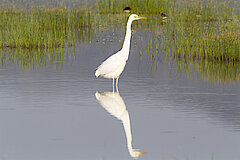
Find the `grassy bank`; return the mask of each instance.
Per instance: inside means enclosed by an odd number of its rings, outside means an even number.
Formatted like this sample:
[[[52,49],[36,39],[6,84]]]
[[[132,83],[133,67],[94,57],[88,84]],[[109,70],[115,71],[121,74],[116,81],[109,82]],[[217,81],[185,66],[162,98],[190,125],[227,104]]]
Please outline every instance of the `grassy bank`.
[[[164,0],[127,0],[129,1],[123,0],[99,0],[98,3],[98,9],[100,13],[122,13],[124,8],[128,6],[130,6],[132,10],[130,11],[133,13],[161,13],[165,11],[167,6],[168,1]]]
[[[206,60],[224,62],[222,61],[240,62],[240,27],[239,22],[237,18],[233,18],[232,20],[228,20],[214,21],[215,22],[209,21],[204,22],[198,21],[179,21],[174,23],[169,21],[169,23],[165,29],[166,29],[167,36],[160,35],[159,38],[166,42],[165,46],[166,50],[165,53],[171,54],[175,57],[179,58],[183,58],[189,60]]]
[[[90,11],[79,9],[55,8],[45,8],[36,10],[8,9],[0,10],[0,25],[1,29],[0,34],[0,47],[21,48],[33,49],[34,48],[51,48],[64,46],[68,45],[75,45],[76,41],[88,36],[85,35],[86,30],[91,29],[92,25],[92,15]]]
[[[225,19],[229,18],[234,14],[239,13],[238,9],[240,6],[239,2],[232,0],[227,1],[205,0],[201,1],[197,0],[198,1],[192,0],[98,0],[97,3],[99,13],[112,13],[114,14],[119,13],[123,13],[123,9],[127,6],[131,8],[131,13],[148,14],[155,14],[164,13],[172,17],[177,17],[182,20],[191,20],[196,18],[200,19],[211,20],[216,20],[220,18],[224,18]]]

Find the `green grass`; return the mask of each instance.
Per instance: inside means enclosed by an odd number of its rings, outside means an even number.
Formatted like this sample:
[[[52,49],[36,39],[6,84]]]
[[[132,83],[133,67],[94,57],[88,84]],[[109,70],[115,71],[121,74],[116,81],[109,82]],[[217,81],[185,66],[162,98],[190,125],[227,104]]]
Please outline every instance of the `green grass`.
[[[216,21],[224,19],[225,20],[231,19],[231,17],[235,15],[237,12],[234,7],[234,1],[228,0],[230,1],[226,1],[206,0],[201,1],[189,0],[181,0],[174,3],[174,7],[172,6],[167,6],[168,10],[168,12],[172,17],[176,17],[179,19],[177,20],[186,21],[196,21],[194,20],[203,21]]]
[[[240,62],[240,27],[239,22],[237,19],[238,18],[226,21],[225,20],[219,21],[183,21],[173,22],[169,19],[169,24],[165,25],[168,27],[165,27],[167,36],[160,35],[158,38],[165,42],[166,49],[165,53],[168,54],[173,55],[174,57],[187,59],[188,60],[207,60],[223,62],[222,61]]]
[[[33,49],[36,48],[49,48],[62,47],[71,45],[75,45],[77,40],[83,38],[77,36],[82,34],[84,37],[84,32],[92,28],[92,15],[90,11],[83,10],[79,9],[55,8],[48,8],[33,10],[12,9],[8,9],[0,10],[0,25],[1,29],[0,34],[0,47],[21,48]]]
[[[100,13],[122,13],[124,8],[128,6],[130,6],[132,9],[131,13],[159,13],[164,12],[165,8],[163,8],[167,6],[168,1],[164,0],[99,0],[98,3],[98,9]]]

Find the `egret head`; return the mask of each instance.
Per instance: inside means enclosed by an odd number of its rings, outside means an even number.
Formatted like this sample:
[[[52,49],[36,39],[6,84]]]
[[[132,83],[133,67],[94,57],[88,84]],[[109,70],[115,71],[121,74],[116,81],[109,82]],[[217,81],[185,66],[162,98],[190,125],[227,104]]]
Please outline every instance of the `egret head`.
[[[129,20],[133,21],[135,20],[144,19],[148,19],[145,17],[141,17],[135,14],[131,14],[129,18]]]

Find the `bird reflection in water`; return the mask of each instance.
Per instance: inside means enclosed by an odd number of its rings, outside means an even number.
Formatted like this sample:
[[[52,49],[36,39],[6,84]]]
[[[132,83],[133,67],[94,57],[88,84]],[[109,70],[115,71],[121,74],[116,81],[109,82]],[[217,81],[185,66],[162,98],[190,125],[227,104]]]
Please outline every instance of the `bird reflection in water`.
[[[130,121],[129,114],[126,108],[125,102],[123,100],[119,93],[120,92],[116,92],[111,91],[107,92],[102,92],[104,93],[96,92],[95,94],[96,98],[101,105],[106,110],[112,115],[116,117],[117,119],[121,120],[124,128],[127,140],[127,144],[129,152],[132,157],[136,158],[145,154],[147,153],[145,152],[139,152],[137,149],[133,149],[132,146],[132,137]]]

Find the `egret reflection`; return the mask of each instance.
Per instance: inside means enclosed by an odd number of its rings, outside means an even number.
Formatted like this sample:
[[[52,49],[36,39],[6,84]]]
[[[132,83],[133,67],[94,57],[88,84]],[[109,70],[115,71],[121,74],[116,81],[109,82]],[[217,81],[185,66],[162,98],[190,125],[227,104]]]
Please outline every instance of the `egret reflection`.
[[[120,95],[119,92],[107,91],[109,92],[102,92],[104,93],[96,92],[95,94],[96,98],[103,108],[108,111],[111,115],[115,116],[117,119],[121,120],[125,131],[127,142],[128,150],[131,156],[135,158],[136,158],[145,154],[147,152],[141,152],[137,150],[139,149],[133,149],[132,144],[132,137],[130,121],[129,114],[126,108],[125,102],[124,101]]]

